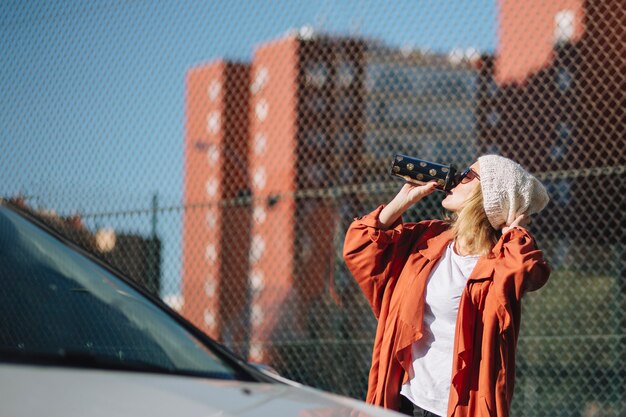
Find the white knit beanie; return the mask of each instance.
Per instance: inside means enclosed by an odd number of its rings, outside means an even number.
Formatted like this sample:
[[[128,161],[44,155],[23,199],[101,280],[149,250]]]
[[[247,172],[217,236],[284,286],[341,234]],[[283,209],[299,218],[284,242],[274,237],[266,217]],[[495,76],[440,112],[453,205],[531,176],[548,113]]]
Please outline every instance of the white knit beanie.
[[[494,228],[498,229],[510,224],[521,214],[531,215],[540,211],[549,203],[549,197],[545,188],[537,179],[516,162],[498,155],[485,155],[478,158],[480,170],[480,180],[483,196],[483,205],[489,221]]]

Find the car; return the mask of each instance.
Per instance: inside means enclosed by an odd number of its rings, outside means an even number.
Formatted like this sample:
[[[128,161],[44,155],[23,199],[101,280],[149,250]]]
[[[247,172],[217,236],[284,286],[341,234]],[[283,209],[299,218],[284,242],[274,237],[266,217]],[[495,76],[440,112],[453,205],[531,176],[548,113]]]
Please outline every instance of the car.
[[[284,379],[267,369],[252,366],[206,335],[161,301],[56,232],[27,211],[0,200],[0,416],[134,416],[285,416],[355,416],[390,417],[398,414],[357,400],[328,393]]]

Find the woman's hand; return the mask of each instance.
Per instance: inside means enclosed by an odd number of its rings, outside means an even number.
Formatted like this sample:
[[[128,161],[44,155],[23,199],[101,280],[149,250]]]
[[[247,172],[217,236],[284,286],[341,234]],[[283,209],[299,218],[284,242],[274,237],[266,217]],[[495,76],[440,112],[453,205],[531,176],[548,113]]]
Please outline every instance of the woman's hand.
[[[379,221],[383,229],[389,228],[409,207],[428,195],[435,191],[436,182],[431,182],[423,184],[416,184],[407,182],[389,204],[385,206],[379,215]]]
[[[531,222],[531,218],[527,215],[526,214],[522,214],[517,217],[511,224],[502,228],[502,233],[504,234],[514,227],[518,227],[525,228]]]
[[[414,183],[406,182],[398,194],[396,198],[400,198],[400,201],[404,201],[404,204],[407,208],[416,203],[423,198],[428,195],[435,191],[436,182],[430,182],[422,184],[418,184]]]

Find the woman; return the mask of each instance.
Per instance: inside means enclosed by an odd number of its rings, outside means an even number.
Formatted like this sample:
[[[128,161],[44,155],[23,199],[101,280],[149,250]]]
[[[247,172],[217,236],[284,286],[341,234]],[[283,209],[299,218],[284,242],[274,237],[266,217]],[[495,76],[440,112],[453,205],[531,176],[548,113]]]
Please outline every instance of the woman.
[[[520,304],[523,293],[538,289],[546,283],[550,270],[533,238],[524,228],[531,215],[543,209],[550,199],[541,183],[516,163],[501,156],[485,155],[461,174],[460,180],[442,202],[443,207],[453,213],[451,221],[434,220],[403,224],[400,217],[408,208],[434,191],[434,182],[421,185],[405,184],[391,202],[354,221],[347,232],[343,258],[369,301],[378,321],[368,386],[367,402],[417,416],[508,416],[513,392],[516,343],[520,325]]]

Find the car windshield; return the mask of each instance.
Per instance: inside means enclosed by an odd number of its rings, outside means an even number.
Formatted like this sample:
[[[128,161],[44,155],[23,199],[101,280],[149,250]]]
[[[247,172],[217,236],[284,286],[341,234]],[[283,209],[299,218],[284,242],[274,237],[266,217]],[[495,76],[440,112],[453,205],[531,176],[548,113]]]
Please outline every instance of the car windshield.
[[[237,378],[235,368],[222,355],[212,352],[210,348],[149,299],[102,266],[64,244],[59,240],[8,208],[0,206],[0,358],[52,358],[63,364],[79,363],[88,366],[200,375],[226,379]]]

